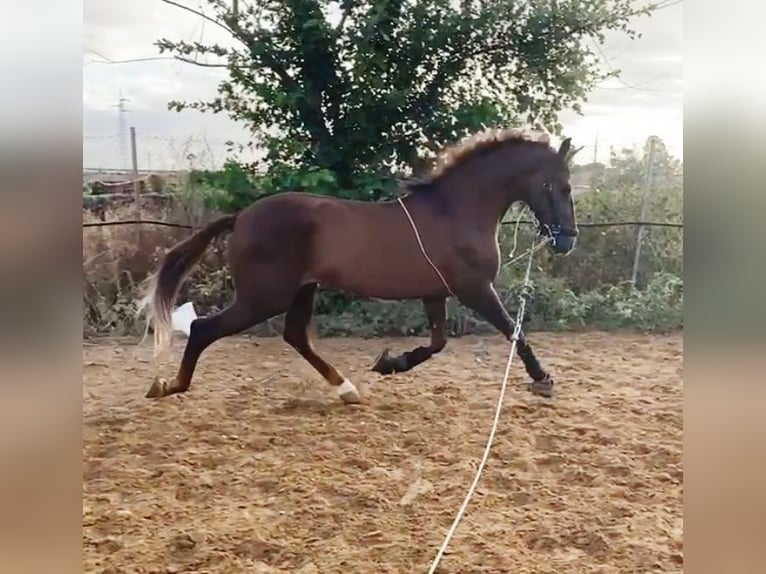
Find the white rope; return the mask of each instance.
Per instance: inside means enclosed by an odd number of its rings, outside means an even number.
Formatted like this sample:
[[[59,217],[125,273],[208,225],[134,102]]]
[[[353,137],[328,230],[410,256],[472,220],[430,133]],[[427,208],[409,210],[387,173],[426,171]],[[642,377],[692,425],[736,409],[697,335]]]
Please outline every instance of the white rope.
[[[510,260],[503,265],[507,267],[512,265],[524,258],[525,256],[533,254],[547,244],[551,240],[549,239],[545,240],[536,245],[533,244],[533,246],[514,258],[515,250],[516,252],[518,234],[523,216],[527,210],[527,206],[523,206],[518,216],[514,227],[512,248],[508,256]]]
[[[514,264],[522,259],[528,255],[532,255],[544,247],[551,239],[547,238],[531,248],[524,251],[520,255],[513,259],[512,259],[505,264],[506,266],[510,266]]]
[[[500,415],[508,382],[511,367],[520,335],[526,304],[526,297],[529,286],[533,258],[533,254],[549,242],[551,238],[545,238],[538,244],[533,246],[514,259],[513,255],[515,251],[518,231],[524,210],[522,210],[517,221],[513,241],[513,247],[510,254],[511,264],[528,255],[528,261],[514,327],[511,337],[511,347],[507,362],[490,434],[487,441],[482,458],[475,475],[462,504],[427,574],[434,574],[434,573],[460,522],[475,491],[488,458],[491,447],[498,427]],[[441,279],[449,293],[455,296],[443,276],[428,255],[422,242],[418,229],[408,211],[401,198],[397,198],[409,221],[424,257]]]
[[[518,340],[520,336],[522,323],[526,304],[526,297],[522,294],[511,339],[512,343],[506,366],[492,426],[481,461],[478,467],[472,483],[458,512],[427,574],[434,574],[437,567],[452,538],[475,491],[488,458],[491,447],[498,427],[499,419],[506,390],[510,371],[515,354]],[[547,244],[550,239],[544,239],[538,246],[534,246],[528,250],[529,258],[524,280],[523,291],[528,288],[533,258],[534,253],[543,245]]]
[[[408,210],[403,202],[401,197],[398,197],[397,200],[405,213],[413,230],[421,251],[424,257],[439,277],[447,290],[451,296],[455,296],[444,277],[428,255],[422,241],[417,227]]]
[[[527,209],[526,206],[523,206],[519,213],[514,229],[513,236],[513,242],[511,250],[508,256],[510,260],[513,260],[514,256],[517,246],[517,239],[522,217]]]

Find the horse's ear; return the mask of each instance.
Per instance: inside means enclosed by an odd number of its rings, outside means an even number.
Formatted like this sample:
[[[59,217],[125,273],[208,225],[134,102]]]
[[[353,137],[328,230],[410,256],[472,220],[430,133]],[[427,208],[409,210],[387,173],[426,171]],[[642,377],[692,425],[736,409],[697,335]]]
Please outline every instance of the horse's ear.
[[[563,140],[558,151],[558,155],[562,158],[566,160],[569,154],[571,146],[571,138],[569,137]]]
[[[566,159],[567,163],[571,163],[572,160],[577,153],[582,150],[585,146],[581,146],[579,147],[574,149],[570,151]]]

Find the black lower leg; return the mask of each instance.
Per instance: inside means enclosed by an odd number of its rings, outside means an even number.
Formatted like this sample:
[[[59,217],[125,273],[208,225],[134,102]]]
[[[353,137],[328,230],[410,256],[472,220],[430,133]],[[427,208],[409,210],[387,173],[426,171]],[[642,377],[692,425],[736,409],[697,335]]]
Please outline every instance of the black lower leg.
[[[527,387],[532,393],[549,398],[553,396],[553,390],[554,382],[550,375],[541,366],[523,335],[517,340],[517,354],[521,359],[524,365],[526,371],[532,380]]]
[[[430,347],[420,346],[413,350],[405,352],[397,356],[391,356],[387,349],[378,357],[372,370],[381,374],[385,375],[407,371],[424,362],[437,352]]]
[[[517,342],[517,353],[524,365],[526,371],[531,378],[535,381],[541,381],[546,379],[548,375],[542,368],[526,339],[522,335]]]
[[[431,340],[429,346],[420,346],[411,351],[405,352],[397,356],[391,356],[386,349],[377,359],[371,370],[384,375],[408,371],[426,361],[443,349],[446,344],[446,301],[443,297],[436,299],[424,299],[424,304],[431,333]]]
[[[475,290],[462,296],[461,302],[474,310],[502,333],[510,340],[513,334],[513,321],[503,306],[493,286],[489,284]],[[552,396],[553,381],[541,366],[522,333],[517,342],[517,354],[522,361],[528,374],[533,379],[529,387],[533,393],[545,396]]]

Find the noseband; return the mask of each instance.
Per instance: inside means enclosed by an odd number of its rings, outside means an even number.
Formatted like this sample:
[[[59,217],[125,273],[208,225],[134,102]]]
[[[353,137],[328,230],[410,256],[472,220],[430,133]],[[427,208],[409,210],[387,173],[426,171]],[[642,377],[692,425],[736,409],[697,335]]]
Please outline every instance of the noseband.
[[[543,187],[545,191],[545,195],[549,203],[551,212],[553,217],[553,222],[550,224],[543,224],[538,219],[537,226],[538,234],[549,237],[554,245],[559,237],[578,237],[578,230],[575,228],[565,227],[560,224],[559,217],[556,207],[553,195],[553,186],[549,183],[544,183]]]

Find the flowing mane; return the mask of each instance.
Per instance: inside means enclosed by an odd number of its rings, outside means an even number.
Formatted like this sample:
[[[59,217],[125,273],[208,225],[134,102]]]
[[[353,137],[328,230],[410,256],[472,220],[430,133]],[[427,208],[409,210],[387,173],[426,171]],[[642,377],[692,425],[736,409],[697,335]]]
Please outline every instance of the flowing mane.
[[[511,128],[501,129],[491,128],[468,136],[459,142],[444,149],[437,159],[436,165],[426,177],[403,182],[404,192],[416,192],[425,190],[467,161],[479,155],[496,149],[512,142],[530,142],[548,146],[551,142],[548,134],[544,132]]]

